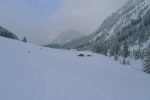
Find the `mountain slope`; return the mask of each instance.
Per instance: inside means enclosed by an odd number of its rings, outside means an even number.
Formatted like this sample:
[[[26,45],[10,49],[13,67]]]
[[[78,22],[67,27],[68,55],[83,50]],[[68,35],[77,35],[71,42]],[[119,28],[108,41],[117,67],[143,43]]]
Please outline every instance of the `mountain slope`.
[[[79,49],[83,46],[89,41],[90,37],[88,36],[82,36],[82,37],[75,39],[67,43],[60,47],[67,49],[75,49],[73,48],[78,49]]]
[[[148,44],[150,43],[149,41],[150,33],[150,1],[148,0],[129,0],[124,6],[117,11],[115,12],[105,20],[104,21],[100,27],[91,35],[89,41],[84,44],[83,45],[80,49],[87,50],[91,50],[95,52],[101,53],[106,55],[109,54],[110,54],[110,56],[116,55],[114,54],[121,55],[122,53],[122,48],[125,43],[130,47],[129,49],[132,50],[131,52],[135,50],[137,50],[140,48],[131,48],[139,45],[140,45],[142,49],[146,48],[148,45],[145,46],[145,43]],[[115,50],[118,49],[117,51]]]
[[[104,34],[106,34],[108,39],[110,36],[111,38],[111,34],[112,35],[119,31],[124,27],[127,26],[132,23],[135,24],[139,23],[135,21],[141,18],[143,18],[143,17],[146,13],[147,12],[149,11],[150,7],[149,8],[150,2],[149,0],[129,0],[125,5],[116,12],[114,13],[104,21],[102,25],[97,30],[94,34],[101,36],[99,35]]]
[[[73,40],[78,38],[82,36],[81,33],[74,30],[67,30],[63,32],[50,44],[54,44],[63,45],[67,43],[72,41]]]
[[[150,89],[149,85],[150,83],[150,79],[149,75],[144,73],[141,71],[135,69],[136,66],[123,66],[116,62],[104,56],[99,55],[95,54],[92,54],[92,57],[80,57],[76,56],[81,52],[66,51],[57,50],[53,49],[45,48],[31,44],[21,42],[0,37],[0,50],[1,48],[0,57],[0,62],[1,60],[0,67],[0,99],[3,100],[63,100],[121,100],[150,100]],[[87,52],[82,52],[82,53],[86,54],[90,54]]]
[[[4,37],[18,40],[18,37],[11,32],[4,28],[0,26],[0,36]]]

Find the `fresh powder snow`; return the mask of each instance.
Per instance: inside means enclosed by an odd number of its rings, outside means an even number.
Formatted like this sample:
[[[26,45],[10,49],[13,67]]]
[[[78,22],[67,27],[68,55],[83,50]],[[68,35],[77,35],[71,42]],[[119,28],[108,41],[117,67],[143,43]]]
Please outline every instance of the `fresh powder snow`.
[[[142,66],[137,64],[135,66],[124,66],[116,62],[111,59],[104,56],[87,52],[70,51],[60,50],[51,49],[27,43],[20,42],[0,37],[0,100],[150,100],[150,75],[147,74],[141,71],[136,69],[136,66]],[[81,53],[85,55],[84,57],[80,57],[76,55],[81,54]],[[90,53],[91,57],[87,57]]]

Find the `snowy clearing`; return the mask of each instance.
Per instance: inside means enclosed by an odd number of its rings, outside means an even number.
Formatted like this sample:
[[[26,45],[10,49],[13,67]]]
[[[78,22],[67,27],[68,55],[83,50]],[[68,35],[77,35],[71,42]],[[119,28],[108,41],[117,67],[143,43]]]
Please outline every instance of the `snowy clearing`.
[[[32,44],[24,43],[4,38],[0,38],[0,100],[150,100],[150,75],[147,74],[139,70],[137,70],[131,66],[123,66],[116,62],[104,56],[94,54],[90,57],[84,56],[86,57],[78,57],[77,55],[81,53],[88,55],[88,52],[84,53],[84,52],[71,51],[59,50],[51,49],[38,46]]]

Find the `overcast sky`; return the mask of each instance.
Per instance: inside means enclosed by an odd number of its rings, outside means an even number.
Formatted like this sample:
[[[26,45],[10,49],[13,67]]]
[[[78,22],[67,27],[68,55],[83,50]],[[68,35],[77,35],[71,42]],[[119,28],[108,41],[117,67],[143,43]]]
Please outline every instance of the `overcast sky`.
[[[0,25],[6,28],[21,38],[23,37],[21,36],[26,36],[29,41],[33,43],[41,44],[45,44],[48,43],[58,35],[61,31],[69,29],[73,29],[78,31],[84,34],[89,34],[96,30],[107,16],[108,16],[122,6],[127,0],[0,0]]]

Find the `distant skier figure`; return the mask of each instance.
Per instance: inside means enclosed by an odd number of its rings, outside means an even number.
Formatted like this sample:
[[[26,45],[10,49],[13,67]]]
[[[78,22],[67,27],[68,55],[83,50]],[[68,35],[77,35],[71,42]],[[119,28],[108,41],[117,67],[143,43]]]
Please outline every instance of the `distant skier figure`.
[[[30,55],[30,50],[28,52]]]

